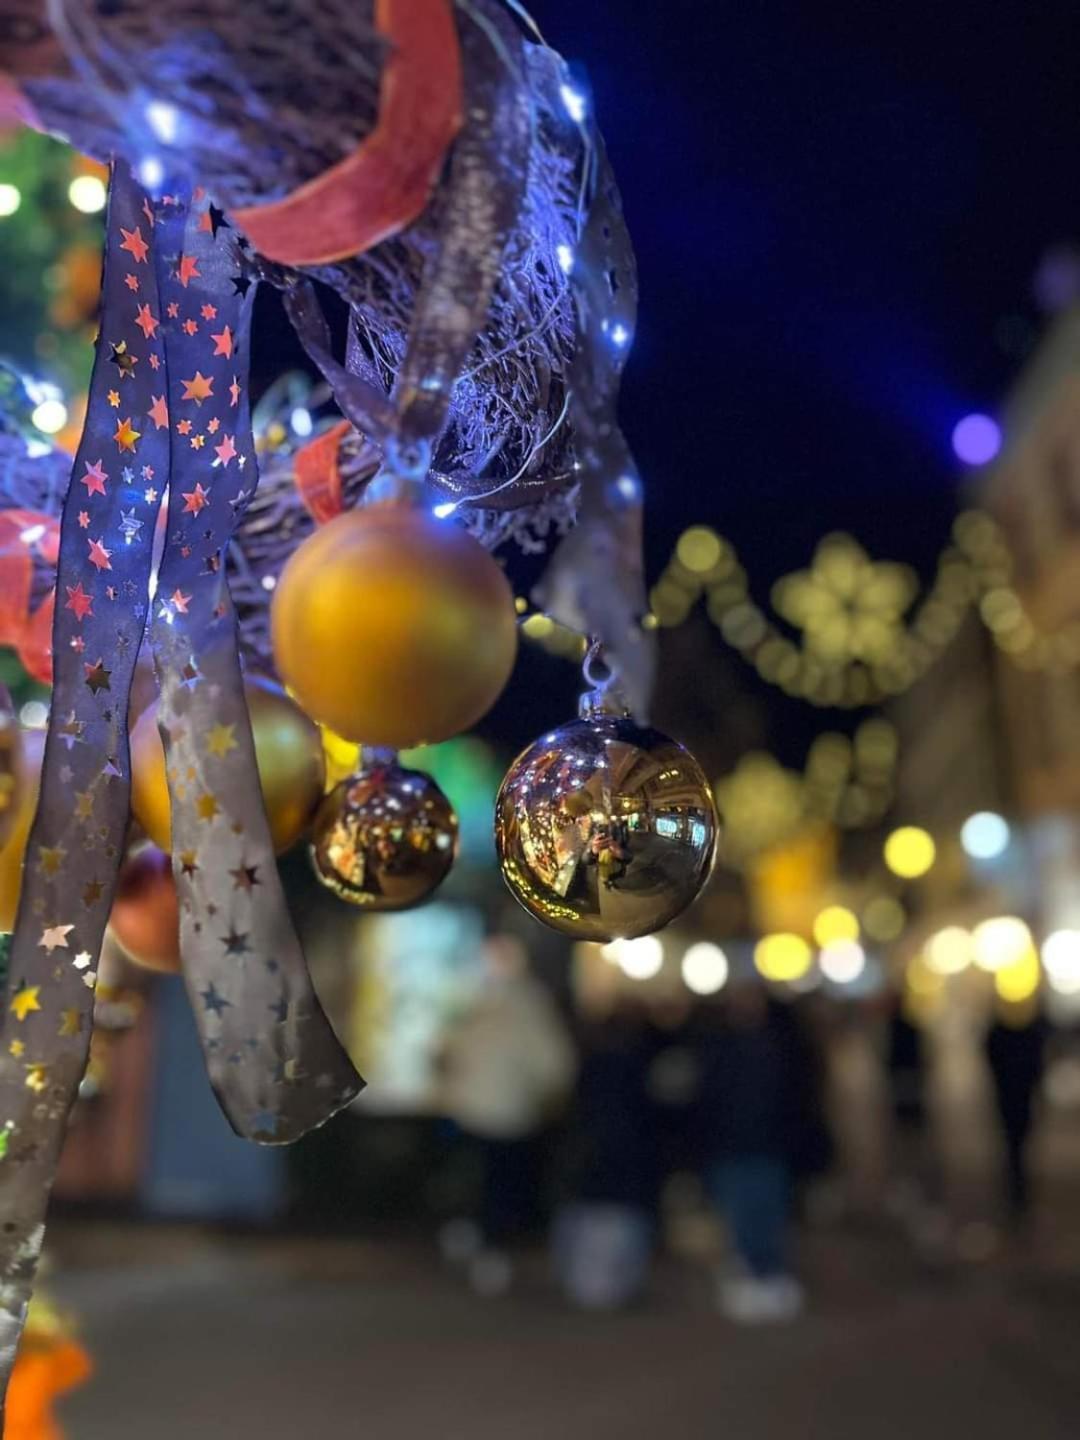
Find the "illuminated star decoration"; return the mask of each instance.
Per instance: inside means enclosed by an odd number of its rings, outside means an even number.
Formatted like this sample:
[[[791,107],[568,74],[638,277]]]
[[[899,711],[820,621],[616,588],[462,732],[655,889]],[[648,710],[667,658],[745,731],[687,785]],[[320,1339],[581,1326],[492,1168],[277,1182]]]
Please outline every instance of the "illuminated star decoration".
[[[149,252],[149,247],[141,232],[141,227],[137,226],[134,231],[129,231],[121,227],[121,232],[123,239],[120,249],[131,253],[137,264],[145,263]]]
[[[10,1011],[20,1023],[24,1022],[29,1014],[42,1010],[39,1002],[40,986],[29,986],[23,980],[10,1003]]]
[[[918,592],[915,574],[903,564],[871,561],[857,541],[844,533],[827,536],[818,546],[810,569],[783,577],[773,589],[773,604],[784,618],[803,631],[805,647],[826,665],[837,666],[857,661],[875,665],[888,660],[900,644],[903,616]]]
[[[136,443],[142,434],[133,428],[130,416],[119,423],[116,431],[113,437],[121,452],[128,451],[135,453]]]
[[[210,497],[210,491],[203,488],[201,483],[197,482],[193,492],[182,492],[185,501],[184,512],[196,515],[208,504]]]
[[[50,954],[54,949],[61,948],[68,949],[67,937],[74,928],[73,924],[46,926],[38,943],[40,947],[45,948]]]
[[[112,570],[110,560],[112,552],[103,546],[103,537],[97,540],[89,540],[89,561],[99,570]]]
[[[148,417],[153,421],[157,429],[169,427],[169,413],[166,398],[163,393],[161,396],[152,396],[152,404],[150,409],[147,413]]]
[[[133,376],[135,366],[138,362],[138,358],[129,351],[126,340],[119,343],[111,343],[110,362],[117,366],[122,380]]]
[[[96,494],[106,495],[106,484],[108,477],[103,468],[103,463],[100,459],[92,465],[88,462],[84,462],[86,469],[86,474],[80,478],[80,483],[86,487],[88,496]]]
[[[199,406],[205,400],[213,397],[213,379],[202,375],[201,371],[197,370],[195,374],[191,379],[181,381],[185,388],[181,396],[181,400],[194,400]]]

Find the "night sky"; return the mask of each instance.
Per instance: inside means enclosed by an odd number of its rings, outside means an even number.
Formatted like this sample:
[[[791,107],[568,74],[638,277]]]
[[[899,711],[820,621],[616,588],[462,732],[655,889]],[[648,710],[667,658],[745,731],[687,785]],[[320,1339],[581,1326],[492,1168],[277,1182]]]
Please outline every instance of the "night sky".
[[[535,0],[548,40],[586,70],[620,181],[641,267],[642,320],[625,387],[624,418],[649,488],[649,565],[655,574],[685,522],[712,522],[744,551],[761,600],[775,576],[806,561],[812,542],[831,528],[851,528],[873,553],[929,566],[944,540],[963,474],[949,446],[952,426],[967,410],[995,408],[1021,363],[1023,337],[1038,325],[1030,284],[1041,255],[1057,241],[1080,239],[1080,94],[1075,5],[1053,1],[974,4],[968,0],[811,4],[804,0],[662,0]]]

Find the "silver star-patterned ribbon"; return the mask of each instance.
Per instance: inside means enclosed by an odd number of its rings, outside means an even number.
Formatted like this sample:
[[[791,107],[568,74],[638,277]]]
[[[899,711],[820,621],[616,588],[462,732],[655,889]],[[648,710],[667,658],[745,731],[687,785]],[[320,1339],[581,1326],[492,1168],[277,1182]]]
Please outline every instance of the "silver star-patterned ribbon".
[[[136,659],[146,627],[155,522],[165,484],[169,487],[168,530],[151,633],[162,694],[160,713],[168,750],[175,869],[182,892],[181,945],[211,1079],[223,1108],[239,1133],[270,1144],[293,1140],[349,1102],[362,1085],[319,1006],[285,905],[262,801],[222,559],[233,528],[256,483],[245,370],[250,312],[246,281],[232,284],[226,221],[203,195],[195,205],[168,198],[155,210],[125,167],[116,165],[110,194],[99,336],[85,426],[62,514],[53,643],[54,687],[38,805],[28,844],[0,1037],[0,1391],[6,1391],[41,1249],[46,1209],[66,1126],[87,1059],[97,965],[126,838],[131,784],[126,715]]]

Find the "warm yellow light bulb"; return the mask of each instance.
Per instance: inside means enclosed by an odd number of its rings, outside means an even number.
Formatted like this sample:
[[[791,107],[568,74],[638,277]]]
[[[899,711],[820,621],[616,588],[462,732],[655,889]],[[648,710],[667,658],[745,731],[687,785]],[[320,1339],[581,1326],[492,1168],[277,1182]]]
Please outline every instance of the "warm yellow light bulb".
[[[935,842],[928,832],[918,827],[906,826],[893,831],[885,841],[884,852],[885,863],[894,874],[905,879],[916,879],[927,873],[933,865],[936,855]]]

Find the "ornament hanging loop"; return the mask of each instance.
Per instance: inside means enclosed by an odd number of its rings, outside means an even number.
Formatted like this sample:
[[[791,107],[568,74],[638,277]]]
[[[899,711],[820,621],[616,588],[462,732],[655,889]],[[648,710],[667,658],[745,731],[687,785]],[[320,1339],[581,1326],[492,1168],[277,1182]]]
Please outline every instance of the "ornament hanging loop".
[[[582,674],[588,688],[581,697],[579,703],[579,715],[584,719],[603,714],[620,716],[628,714],[629,710],[618,681],[618,673],[607,657],[601,639],[592,637],[582,665]]]

